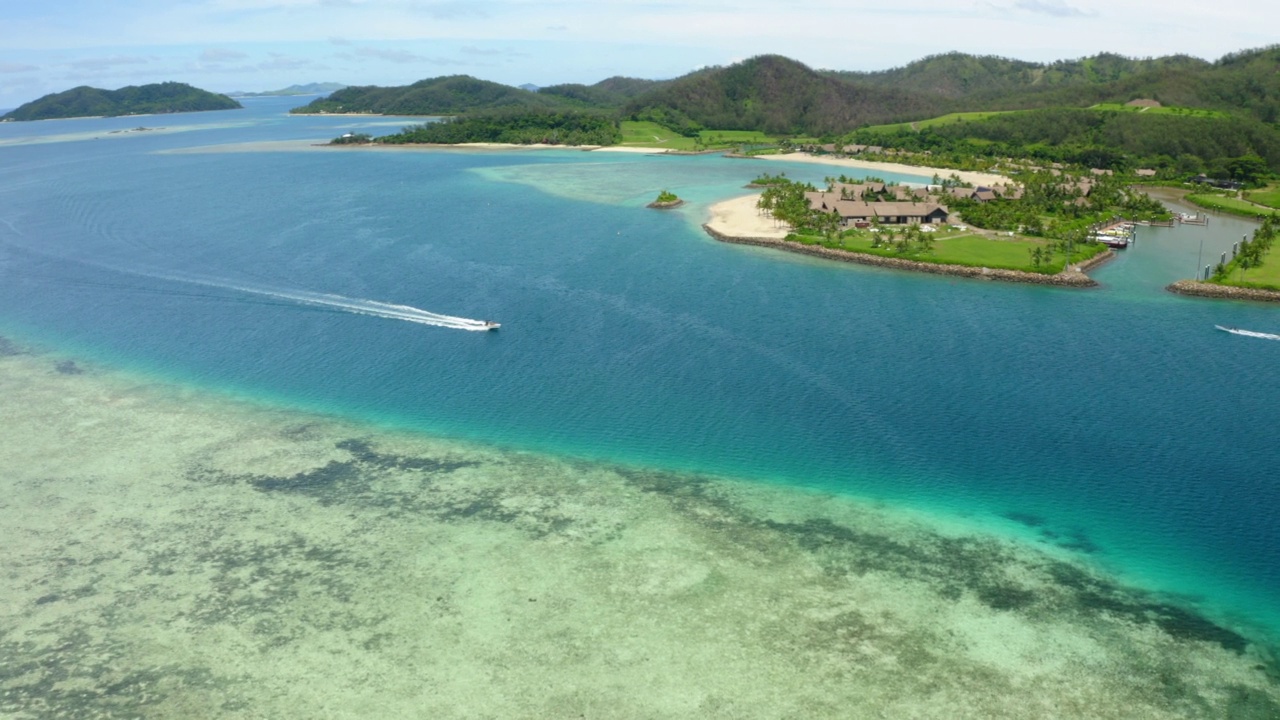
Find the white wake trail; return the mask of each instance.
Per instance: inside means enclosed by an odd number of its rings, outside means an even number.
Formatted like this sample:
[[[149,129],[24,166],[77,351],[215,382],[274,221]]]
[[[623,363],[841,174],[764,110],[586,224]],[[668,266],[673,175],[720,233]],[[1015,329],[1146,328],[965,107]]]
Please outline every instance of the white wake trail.
[[[166,275],[162,278],[175,281],[231,290],[313,306],[334,309],[351,313],[453,329],[473,331],[486,331],[492,328],[484,321],[435,313],[411,306],[325,293],[286,290],[251,286],[186,275]]]

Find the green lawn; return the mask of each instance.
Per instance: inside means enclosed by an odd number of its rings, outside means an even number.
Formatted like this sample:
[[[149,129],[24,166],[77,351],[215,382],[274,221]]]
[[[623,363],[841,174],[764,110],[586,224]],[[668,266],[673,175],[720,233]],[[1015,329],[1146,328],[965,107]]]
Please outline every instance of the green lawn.
[[[1274,208],[1280,209],[1280,187],[1272,185],[1262,190],[1252,191],[1245,194],[1246,198],[1254,202]]]
[[[934,246],[931,253],[901,255],[887,248],[873,248],[871,244],[874,234],[868,231],[848,231],[835,243],[821,242],[816,238],[804,238],[805,242],[870,254],[944,264],[1009,269],[1050,274],[1060,271],[1064,267],[1065,255],[1056,252],[1051,259],[1037,268],[1031,262],[1030,251],[1037,246],[1043,247],[1046,243],[1041,239],[1018,236],[1012,237],[990,238],[965,231],[946,229],[933,234]],[[1073,262],[1080,262],[1103,251],[1104,246],[1085,246],[1073,253]]]
[[[1220,195],[1203,193],[1188,194],[1184,199],[1201,207],[1254,217],[1263,217],[1270,215],[1273,211],[1256,206],[1248,202]]]
[[[1270,253],[1264,258],[1262,266],[1245,270],[1242,278],[1241,271],[1237,268],[1233,269],[1225,280],[1215,282],[1215,284],[1243,287],[1250,287],[1274,290],[1280,290],[1280,256]]]
[[[774,144],[777,140],[758,131],[714,130],[702,130],[698,138],[684,137],[667,128],[652,122],[632,121],[622,121],[620,126],[623,137],[621,144],[627,146],[690,151],[697,149],[730,148],[743,144]]]
[[[1102,111],[1125,112],[1132,112],[1150,114],[1166,114],[1193,117],[1226,118],[1230,116],[1227,112],[1204,109],[1171,106],[1151,107],[1137,107],[1116,103],[1102,103],[1091,106],[1090,109]]]
[[[656,123],[635,121],[622,121],[620,125],[623,138],[621,144],[628,146],[661,148],[683,150],[693,150],[696,139],[682,136]]]

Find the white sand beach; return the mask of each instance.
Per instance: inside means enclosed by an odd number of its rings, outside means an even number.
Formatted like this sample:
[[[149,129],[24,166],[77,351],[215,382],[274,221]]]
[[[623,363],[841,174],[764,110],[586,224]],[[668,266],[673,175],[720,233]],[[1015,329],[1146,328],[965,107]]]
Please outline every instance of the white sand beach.
[[[738,197],[713,204],[710,208],[710,217],[706,224],[713,230],[724,235],[735,237],[775,238],[780,239],[787,235],[788,229],[786,225],[778,223],[770,217],[760,213],[756,206],[760,193]]]
[[[977,185],[989,185],[1009,182],[1008,178],[998,174],[982,172],[958,170],[863,160],[852,158],[838,158],[830,156],[820,156],[807,153],[798,152],[782,155],[760,155],[755,158],[768,160],[829,165],[847,168],[888,172],[915,175],[927,177],[937,174],[945,178],[954,174],[960,177],[962,181]]]

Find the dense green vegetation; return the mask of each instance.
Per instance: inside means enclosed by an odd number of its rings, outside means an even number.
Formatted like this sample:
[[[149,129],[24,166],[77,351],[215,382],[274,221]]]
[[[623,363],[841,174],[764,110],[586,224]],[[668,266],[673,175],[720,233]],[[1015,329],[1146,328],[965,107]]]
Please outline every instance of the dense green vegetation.
[[[1280,50],[1279,46],[1229,55],[1213,63],[1184,56],[1137,60],[1110,54],[1046,64],[951,53],[879,73],[817,72],[793,60],[768,54],[725,67],[705,68],[667,82],[615,77],[592,85],[556,85],[533,92],[461,76],[433,78],[398,88],[360,87],[342,89],[297,111],[433,115],[452,115],[505,108],[524,110],[590,110],[612,113],[619,122],[642,123],[645,130],[622,128],[626,143],[686,150],[791,139],[799,135],[929,154],[928,159],[884,158],[959,169],[988,169],[1009,156],[1124,171],[1143,167],[1160,169],[1166,177],[1199,173],[1258,182],[1259,172],[1248,178],[1229,164],[1260,157],[1263,174],[1280,170]],[[730,138],[728,132],[755,132],[755,139]],[[1139,108],[1125,104],[1138,98],[1152,101]]]
[[[5,115],[0,119],[20,121],[80,117],[111,116],[237,109],[242,107],[238,102],[225,96],[199,89],[183,83],[167,82],[138,86],[128,86],[115,91],[82,86],[59,93],[51,94],[25,104]]]
[[[587,106],[601,108],[616,108],[633,98],[664,84],[664,81],[658,81],[616,76],[592,85],[574,84],[563,84],[539,88],[538,93],[542,95],[555,96]]]
[[[613,145],[621,139],[621,133],[615,120],[609,115],[592,111],[568,110],[530,110],[512,109],[472,113],[459,117],[406,128],[400,133],[376,138],[374,142],[386,144],[429,143],[449,144],[483,142],[523,144],[543,143],[557,145]]]
[[[675,194],[665,189],[660,192],[655,201],[658,204],[670,204],[680,202],[680,198]]]
[[[1085,107],[1101,103],[1123,103],[1140,98],[1151,98],[1165,105],[1215,110],[1247,115],[1270,124],[1280,120],[1280,45],[1230,54],[1214,62],[1182,55],[1137,60],[1107,53],[1092,57],[1041,64],[1003,58],[952,53],[929,57],[900,68],[870,73],[829,73],[855,84],[896,88],[930,97],[943,104],[938,111],[1020,109],[1055,107]]]
[[[1205,172],[1218,177],[1233,177],[1233,172],[1250,171],[1243,166],[1235,170],[1228,163],[1249,157],[1262,158],[1262,165],[1255,170],[1280,169],[1280,131],[1260,121],[1237,117],[1106,112],[1075,108],[1057,108],[997,114],[966,122],[938,124],[916,130],[863,129],[846,136],[845,143],[870,144],[946,156],[999,158],[1021,157],[1093,167],[1123,170],[1139,167],[1173,168],[1185,174]]]
[[[1280,291],[1280,262],[1268,262],[1275,238],[1280,232],[1280,216],[1271,215],[1266,218],[1250,240],[1242,242],[1235,257],[1225,264],[1220,263],[1215,267],[1213,277],[1208,281],[1217,284],[1273,290]]]
[[[501,108],[552,108],[564,106],[563,102],[553,97],[467,76],[446,76],[426,79],[404,87],[356,86],[345,88],[291,111],[295,113],[368,113],[394,115],[452,115],[472,110],[489,110]]]
[[[1119,215],[1131,220],[1164,220],[1171,216],[1161,203],[1142,193],[1129,190],[1121,180],[1108,176],[1093,178],[1091,187],[1086,197],[1076,180],[1043,172],[1022,174],[1017,178],[1023,189],[1023,196],[1017,200],[999,200],[980,202],[971,199],[955,198],[948,202],[949,207],[963,216],[968,223],[991,230],[1014,231],[1029,235],[1062,238],[1077,236],[1091,225]]]
[[[1086,197],[1079,178],[1055,176],[1049,173],[1028,173],[1018,179],[1024,191],[1020,199],[1000,199],[983,202],[942,194],[935,199],[974,227],[1004,232],[1025,238],[1046,238],[1051,249],[1061,242],[1063,253],[1067,246],[1079,246],[1079,251],[1093,256],[1084,246],[1097,244],[1089,241],[1089,228],[1121,215],[1129,220],[1166,219],[1171,215],[1159,202],[1139,192],[1131,191],[1118,179],[1104,176],[1093,180]],[[794,182],[782,177],[765,176],[754,181],[765,186],[757,206],[775,219],[790,226],[801,237],[824,237],[828,240],[849,236],[850,231],[842,232],[837,214],[811,209],[804,192],[817,190],[813,184]],[[1051,261],[1042,256],[1028,256],[1034,267]],[[881,232],[900,232],[890,227],[882,227]],[[827,182],[847,182],[843,176]],[[908,254],[908,246],[899,248],[900,254]],[[891,199],[892,193],[886,192],[883,199]]]
[[[771,134],[825,134],[842,132],[862,124],[928,116],[936,105],[932,101],[891,88],[860,87],[817,73],[799,62],[778,56],[766,54],[731,66],[706,69],[684,76],[633,99],[623,107],[623,112],[635,119],[648,119],[676,129],[756,130]]]

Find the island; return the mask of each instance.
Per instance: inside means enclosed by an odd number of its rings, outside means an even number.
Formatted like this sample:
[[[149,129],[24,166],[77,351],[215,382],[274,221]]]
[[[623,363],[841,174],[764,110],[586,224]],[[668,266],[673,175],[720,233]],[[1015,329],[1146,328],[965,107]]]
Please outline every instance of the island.
[[[684,201],[675,194],[667,190],[662,190],[654,201],[647,205],[648,208],[657,209],[672,209],[683,205]]]
[[[86,117],[100,117],[239,109],[243,107],[240,103],[226,96],[199,89],[185,83],[166,82],[137,86],[129,86],[115,90],[105,90],[82,85],[60,93],[50,94],[25,104],[1,117],[0,121],[24,121]]]
[[[318,95],[327,95],[343,89],[348,86],[341,83],[329,82],[316,82],[318,83],[295,84],[281,89],[255,92],[245,91],[233,91],[225,94],[231,97],[284,97]]]
[[[830,178],[826,189],[764,173],[748,185],[765,191],[714,206],[706,231],[720,241],[769,247],[828,259],[916,271],[1015,282],[1086,288],[1097,284],[1084,273],[1114,256],[1109,246],[1126,247],[1133,223],[1117,219],[1123,215],[1134,221],[1163,221],[1171,216],[1158,202],[1105,175],[1090,179],[1060,173],[1022,172],[1017,181],[989,182],[997,177],[968,174],[969,179],[988,179],[989,185],[976,187],[958,176],[920,188],[875,179]]]

